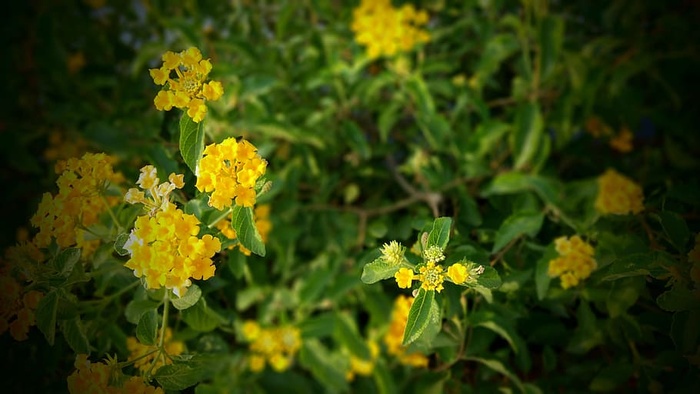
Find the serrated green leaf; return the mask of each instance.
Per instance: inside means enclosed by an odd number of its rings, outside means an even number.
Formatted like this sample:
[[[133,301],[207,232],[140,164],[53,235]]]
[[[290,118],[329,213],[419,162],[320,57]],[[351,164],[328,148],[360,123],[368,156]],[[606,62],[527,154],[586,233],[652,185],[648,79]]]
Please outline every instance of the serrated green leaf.
[[[202,294],[201,290],[196,284],[192,284],[187,290],[185,294],[181,297],[175,297],[170,300],[174,307],[179,310],[184,310],[192,306],[198,302]]]
[[[196,384],[200,381],[203,373],[203,370],[201,365],[195,363],[193,367],[186,363],[180,363],[176,364],[166,365],[160,367],[153,376],[165,390],[183,390]]]
[[[540,212],[518,212],[508,217],[501,225],[495,236],[494,244],[492,249],[492,253],[496,253],[513,240],[523,235],[527,235],[534,237],[539,231],[542,225],[544,217],[544,214]]]
[[[63,250],[54,258],[53,263],[56,270],[62,277],[66,277],[70,275],[76,263],[79,261],[81,253],[81,249],[77,248],[67,248]]]
[[[355,324],[355,321],[346,313],[339,312],[334,315],[336,320],[335,325],[334,335],[337,341],[348,349],[349,349],[352,354],[361,359],[366,360],[371,360],[372,358],[369,348],[359,333]]]
[[[239,242],[253,253],[262,257],[264,257],[266,253],[265,246],[254,222],[253,211],[252,207],[243,207],[235,204],[232,209],[232,227],[236,232]]]
[[[192,120],[186,113],[183,113],[181,117],[179,125],[180,129],[179,145],[179,149],[184,161],[193,173],[196,174],[197,166],[200,159],[201,159],[204,148],[204,138],[205,134],[201,122],[197,123]]]
[[[449,241],[452,221],[451,217],[441,217],[434,220],[431,231],[429,232],[427,244],[426,246],[437,245],[443,250],[446,248]]]
[[[56,289],[47,293],[40,301],[35,312],[36,324],[39,329],[44,335],[49,345],[53,346],[55,337],[56,321],[58,302],[58,295]]]
[[[431,322],[430,319],[431,309],[435,300],[435,291],[427,291],[421,288],[418,293],[409,311],[408,317],[403,339],[403,345],[406,346],[410,344],[420,337],[420,336]]]
[[[400,268],[404,267],[408,268],[410,266],[404,264],[392,265],[388,263],[381,257],[380,257],[364,266],[361,276],[361,281],[366,284],[372,284],[385,279],[392,278]]]
[[[136,337],[142,344],[147,345],[153,345],[156,343],[158,327],[158,314],[156,310],[149,310],[142,315],[137,325],[136,330]]]
[[[66,341],[73,351],[77,354],[90,354],[90,346],[89,341],[85,332],[85,329],[79,316],[72,319],[63,321],[61,325],[61,330]]]

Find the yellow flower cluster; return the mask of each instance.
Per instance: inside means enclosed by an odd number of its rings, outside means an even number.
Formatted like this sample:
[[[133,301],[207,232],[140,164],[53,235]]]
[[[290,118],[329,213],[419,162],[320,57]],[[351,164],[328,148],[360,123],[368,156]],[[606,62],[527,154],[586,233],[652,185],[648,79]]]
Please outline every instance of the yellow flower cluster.
[[[130,189],[125,196],[126,201],[132,203],[142,203],[150,208],[149,214],[140,216],[136,220],[130,235],[123,248],[129,252],[130,258],[124,265],[134,271],[134,275],[145,279],[147,288],[156,289],[165,286],[181,297],[191,284],[190,278],[204,280],[211,278],[214,274],[215,268],[211,259],[221,248],[220,240],[207,233],[199,239],[199,221],[194,215],[186,214],[169,201],[169,195],[174,189],[183,187],[182,175],[170,174],[170,182],[159,183],[155,167],[145,165],[137,182],[141,188],[149,192],[150,197],[146,198],[145,193],[134,188]]]
[[[473,263],[462,264],[461,262],[452,264],[445,273],[444,267],[435,263],[445,259],[442,248],[436,245],[431,245],[421,254],[427,263],[420,266],[417,275],[412,268],[399,268],[394,276],[399,288],[410,288],[414,279],[421,281],[421,288],[427,291],[434,291],[441,292],[444,288],[443,283],[445,279],[445,274],[454,284],[462,284],[475,281],[478,276],[484,271],[483,267],[477,265]]]
[[[575,286],[582,280],[586,279],[597,266],[597,261],[593,258],[594,250],[592,246],[581,239],[577,234],[570,238],[564,237],[560,237],[555,240],[555,249],[559,253],[559,257],[549,261],[548,275],[552,277],[560,277],[562,288],[566,289],[570,287]]]
[[[353,355],[350,355],[350,365],[345,377],[347,381],[353,381],[356,375],[365,376],[370,376],[374,369],[375,364],[379,354],[379,346],[373,341],[368,341],[368,347],[370,351],[371,358],[368,360],[359,358]]]
[[[56,172],[60,174],[56,182],[59,189],[58,193],[53,197],[49,192],[44,194],[37,210],[31,219],[31,224],[40,230],[35,237],[35,244],[41,248],[49,246],[53,237],[59,246],[63,248],[76,244],[79,231],[97,223],[101,214],[117,203],[118,199],[111,199],[104,196],[105,190],[110,183],[119,185],[123,180],[123,176],[119,173],[114,173],[112,165],[115,159],[103,153],[87,153],[80,158],[74,158],[58,162],[56,166]]]
[[[385,243],[381,249],[382,257],[384,261],[390,265],[398,265],[404,261],[404,256],[406,248],[396,241],[394,240],[387,244]]]
[[[205,82],[213,66],[208,59],[202,59],[202,55],[198,48],[192,47],[178,53],[168,51],[162,55],[163,65],[159,68],[149,70],[152,78],[155,83],[164,87],[153,100],[157,109],[161,111],[168,111],[174,107],[182,109],[187,107],[187,115],[195,122],[200,122],[206,114],[207,110],[204,100],[217,101],[223,94],[223,85],[217,81]],[[174,71],[177,77],[171,78]]]
[[[640,212],[644,209],[643,202],[644,197],[643,192],[640,186],[630,179],[612,169],[607,169],[598,179],[598,193],[595,202],[595,207],[601,214],[612,214],[623,215],[631,213],[636,214]]]
[[[430,35],[421,27],[428,22],[428,15],[424,10],[418,11],[410,4],[406,4],[398,9],[393,7],[390,0],[362,0],[360,5],[353,10],[353,20],[351,28],[355,35],[356,42],[367,47],[367,55],[373,59],[383,55],[392,56],[399,52],[409,51],[417,44],[429,42]]]
[[[398,358],[399,362],[405,365],[416,367],[428,367],[428,358],[423,354],[415,352],[408,354],[406,349],[402,344],[405,328],[407,323],[408,314],[415,298],[401,295],[396,298],[392,312],[390,325],[388,330],[382,339],[387,347],[388,353]]]
[[[17,341],[23,341],[27,339],[29,328],[35,324],[35,311],[43,295],[40,291],[33,290],[23,293],[23,289],[21,285],[12,275],[9,271],[8,267],[3,264],[0,268],[0,304],[0,336],[9,329],[11,336]]]
[[[242,328],[243,336],[246,341],[250,342],[249,349],[251,353],[248,360],[251,371],[256,372],[261,372],[267,363],[276,371],[281,372],[289,368],[295,355],[301,347],[301,338],[299,329],[291,326],[286,325],[278,327],[266,328],[261,327],[257,322],[249,320],[244,323]]]
[[[210,144],[205,148],[197,169],[197,177],[196,188],[203,192],[212,192],[209,201],[209,205],[220,210],[231,206],[234,198],[236,205],[246,207],[252,207],[256,201],[256,193],[255,188],[258,178],[265,174],[267,162],[257,154],[257,148],[245,139],[237,142],[235,138],[228,138],[218,144]]]
[[[131,376],[119,385],[118,378],[121,372],[116,364],[116,360],[108,360],[107,362],[91,363],[85,354],[78,354],[74,365],[76,369],[67,379],[68,391],[72,394],[164,394],[163,388],[148,385],[143,378],[135,376]]]
[[[266,204],[255,207],[254,211],[255,225],[261,237],[263,243],[267,242],[270,232],[272,228],[272,224],[269,219],[270,209],[270,205]],[[236,231],[232,228],[231,221],[227,219],[225,219],[216,223],[216,227],[220,230],[223,235],[229,239],[233,240],[237,238]],[[247,256],[250,256],[252,252],[240,243],[236,245],[229,245],[228,250],[232,249],[238,246],[243,254]]]
[[[164,341],[164,351],[168,356],[160,354],[156,345],[145,345],[140,343],[136,337],[128,337],[126,344],[130,354],[127,361],[134,361],[134,367],[138,368],[141,372],[146,372],[150,370],[154,373],[159,368],[164,365],[172,364],[172,360],[169,356],[181,355],[185,349],[184,342],[172,340],[172,332],[170,328],[166,326]]]

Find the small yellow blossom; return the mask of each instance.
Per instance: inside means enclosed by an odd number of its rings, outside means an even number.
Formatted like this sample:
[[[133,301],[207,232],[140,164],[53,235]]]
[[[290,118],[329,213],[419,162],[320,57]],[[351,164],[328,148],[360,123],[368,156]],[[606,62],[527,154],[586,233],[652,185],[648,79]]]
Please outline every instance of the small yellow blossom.
[[[444,275],[443,274],[443,267],[439,265],[435,265],[434,261],[428,261],[424,266],[420,267],[418,280],[422,281],[421,288],[427,291],[435,290],[439,293],[443,288]]]
[[[142,190],[135,188],[130,188],[125,194],[124,199],[127,203],[134,204],[143,204],[148,210],[148,214],[151,216],[155,215],[157,210],[166,210],[170,205],[170,194],[176,189],[180,189],[184,187],[184,175],[172,173],[169,176],[169,181],[161,183],[157,173],[157,169],[152,165],[147,165],[141,168],[139,177],[136,183]]]
[[[350,369],[346,373],[346,380],[353,381],[356,375],[365,376],[370,376],[374,370],[374,367],[379,354],[379,346],[373,341],[368,341],[367,345],[370,351],[370,359],[362,359],[353,355],[350,356]]]
[[[116,386],[116,377],[122,374],[115,360],[108,359],[106,362],[100,362],[94,363],[89,361],[86,354],[78,354],[74,365],[76,369],[67,379],[68,391],[73,394],[163,394],[163,388],[151,386],[145,382],[143,378],[136,376],[132,376],[125,380],[121,386]]]
[[[382,257],[389,265],[397,265],[403,262],[406,248],[396,241],[392,241],[387,244],[385,243],[381,249]]]
[[[595,252],[593,247],[581,239],[577,234],[569,238],[565,237],[560,237],[555,240],[555,248],[560,256],[549,261],[548,271],[548,275],[552,277],[560,277],[562,288],[566,289],[577,285],[583,280],[590,276],[591,272],[596,269],[597,263],[593,257]]]
[[[237,206],[252,207],[256,201],[255,187],[257,180],[265,174],[267,162],[257,154],[257,148],[244,139],[237,143],[236,138],[228,138],[218,144],[210,144],[204,149],[203,156],[198,165],[196,187],[201,192],[211,192],[208,204],[217,209],[222,210],[231,206],[234,199]]]
[[[204,101],[217,101],[223,94],[223,85],[217,81],[206,82],[208,75],[212,68],[211,62],[207,59],[202,59],[202,55],[198,48],[192,47],[184,51],[177,53],[169,51],[162,55],[163,67],[149,70],[151,76],[155,84],[164,87],[153,100],[157,110],[167,111],[175,107],[182,109],[186,108],[188,116],[195,122],[200,122],[208,112]],[[174,71],[176,77],[171,77]]]
[[[261,372],[268,363],[276,372],[281,372],[286,370],[291,366],[294,357],[301,347],[301,337],[299,329],[295,327],[286,325],[278,327],[266,328],[261,327],[255,322],[247,320],[243,327],[243,333],[244,339],[250,343],[249,347],[250,353],[248,357],[248,363],[252,372]]]
[[[414,272],[412,269],[404,268],[400,268],[395,274],[395,278],[399,288],[410,288],[414,277]]]
[[[428,22],[428,14],[424,11],[417,11],[412,4],[407,4],[398,9],[393,7],[390,0],[362,0],[359,6],[353,10],[353,19],[351,28],[355,35],[355,41],[360,44],[366,46],[367,54],[370,58],[376,58],[383,55],[392,56],[400,52],[410,51],[415,45],[428,42],[430,38],[429,34],[421,28]]]
[[[643,192],[640,186],[630,179],[620,174],[613,169],[607,169],[598,179],[598,193],[595,202],[595,207],[601,214],[612,214],[623,215],[631,213],[636,214],[640,212],[644,209],[643,202],[644,197]]]
[[[447,268],[447,276],[456,284],[460,284],[465,282],[469,276],[468,270],[464,264],[456,263]]]
[[[140,343],[136,337],[127,337],[127,348],[130,353],[127,361],[134,361],[134,366],[143,372],[151,370],[154,372],[159,368],[164,365],[163,361],[165,360],[165,365],[172,364],[170,357],[159,355],[156,345],[145,345]],[[172,332],[170,328],[166,326],[164,341],[164,350],[167,355],[174,356],[182,354],[185,349],[184,342],[172,340]]]
[[[388,353],[398,358],[399,362],[402,364],[414,367],[428,367],[428,360],[425,355],[417,352],[411,353],[407,353],[407,349],[402,344],[404,332],[407,322],[409,310],[415,298],[401,295],[396,298],[391,315],[391,320],[389,328],[383,338],[383,341],[387,347]]]

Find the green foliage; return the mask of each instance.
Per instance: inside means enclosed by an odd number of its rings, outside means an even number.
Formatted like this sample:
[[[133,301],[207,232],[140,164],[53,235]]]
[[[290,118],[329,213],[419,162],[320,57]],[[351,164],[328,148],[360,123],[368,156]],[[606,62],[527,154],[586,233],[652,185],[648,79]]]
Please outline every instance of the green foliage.
[[[114,361],[114,385],[136,375],[168,392],[422,393],[427,392],[694,392],[700,389],[700,181],[700,140],[697,136],[698,91],[690,82],[698,69],[697,7],[690,2],[394,1],[426,12],[429,40],[393,54],[370,57],[352,31],[355,2],[114,2],[64,0],[9,6],[2,85],[5,89],[0,140],[4,251],[0,269],[0,344],[6,392],[65,392],[78,353],[87,355],[91,365]],[[165,199],[198,221],[175,250],[180,257],[209,245],[222,244],[211,260],[157,256],[164,272],[136,272],[124,265],[134,257],[136,225],[164,209],[156,188],[140,189],[141,167],[154,165],[161,184],[173,173],[183,175],[184,187],[171,190]],[[266,162],[266,173],[254,182],[255,206],[210,207],[212,191],[196,188],[204,147],[231,138],[249,141]],[[166,51],[178,52],[196,46],[212,66],[205,82],[192,80],[187,89],[198,90],[208,81],[221,81],[224,94],[217,100],[205,100],[207,111],[201,123],[191,120],[187,107],[158,111],[153,102],[159,91],[177,91],[177,84],[156,85],[148,72],[162,66]],[[80,193],[81,175],[62,177],[66,158],[80,158],[87,151],[111,155],[120,180],[98,182],[89,193]],[[642,211],[612,214],[600,207],[630,201],[613,193],[633,187],[604,188],[599,179],[610,168],[637,184],[642,197]],[[149,349],[146,372],[134,366],[133,341]],[[44,193],[56,196],[60,189],[65,198],[37,216]],[[164,241],[185,225],[165,226],[150,240]],[[144,193],[151,205],[126,201],[132,187]],[[251,324],[275,334],[269,343],[257,338]],[[49,221],[57,231],[34,252]],[[388,243],[400,244],[403,256],[386,256]],[[186,281],[166,275],[183,266],[189,270]],[[71,218],[50,214],[83,207],[87,208]],[[579,239],[586,246],[563,247],[563,240]],[[236,167],[236,180],[251,175]],[[596,262],[588,273],[585,257]]]

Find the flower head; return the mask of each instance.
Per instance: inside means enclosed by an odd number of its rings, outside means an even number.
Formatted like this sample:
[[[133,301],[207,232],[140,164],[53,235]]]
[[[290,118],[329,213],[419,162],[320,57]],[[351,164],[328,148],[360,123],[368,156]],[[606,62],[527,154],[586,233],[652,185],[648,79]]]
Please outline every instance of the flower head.
[[[418,278],[422,283],[421,288],[427,291],[435,290],[439,293],[443,288],[443,283],[444,279],[443,268],[441,265],[437,265],[432,261],[428,261],[424,266],[420,267],[419,271],[420,273]]]
[[[414,277],[414,273],[413,269],[405,268],[400,268],[395,274],[395,278],[399,288],[410,288]]]
[[[465,265],[458,263],[456,263],[447,268],[447,276],[456,284],[460,284],[465,282],[469,278],[469,274],[467,269]]]
[[[410,4],[404,5],[398,9],[393,7],[390,0],[362,0],[360,5],[353,10],[353,20],[351,28],[354,33],[356,42],[367,47],[367,53],[370,58],[376,58],[383,55],[392,56],[399,52],[409,51],[417,44],[428,42],[430,35],[421,27],[428,22],[428,14],[424,11],[418,11]]]
[[[250,342],[249,349],[251,353],[248,358],[249,368],[254,372],[259,372],[263,370],[268,363],[276,372],[282,372],[290,367],[294,357],[301,347],[301,337],[299,329],[295,327],[286,325],[277,327],[264,328],[259,326],[256,322],[250,321],[245,322],[243,328],[243,334],[246,341]]]
[[[431,261],[435,263],[439,262],[445,259],[442,248],[436,245],[431,245],[423,252],[423,256],[426,261]]]
[[[187,114],[195,122],[200,122],[206,114],[207,110],[204,100],[217,101],[223,94],[223,85],[217,81],[207,81],[208,75],[212,68],[211,62],[207,59],[202,59],[202,55],[198,48],[192,47],[179,53],[169,51],[162,55],[163,67],[149,70],[154,83],[163,87],[154,100],[154,104],[158,110],[169,110],[173,107],[187,109]]]
[[[555,240],[555,248],[560,256],[549,261],[548,275],[552,277],[560,277],[562,288],[566,289],[577,285],[582,280],[590,276],[591,272],[597,267],[597,263],[593,257],[594,253],[593,247],[581,239],[577,234],[569,238],[565,237],[560,237]]]
[[[396,241],[392,241],[387,244],[385,243],[381,249],[382,257],[389,265],[397,265],[403,262],[406,248]]]
[[[266,173],[267,162],[257,154],[257,148],[245,139],[237,142],[235,138],[228,138],[218,144],[210,144],[205,148],[197,169],[197,179],[196,186],[199,191],[212,193],[209,201],[209,205],[220,210],[229,207],[234,201],[237,206],[252,207],[256,201],[255,187],[258,179]]]
[[[613,169],[607,169],[598,179],[598,194],[595,203],[595,208],[603,214],[612,214],[623,215],[631,213],[636,214],[640,212],[644,209],[643,202],[644,197],[643,192],[640,186],[630,179],[620,174]]]

